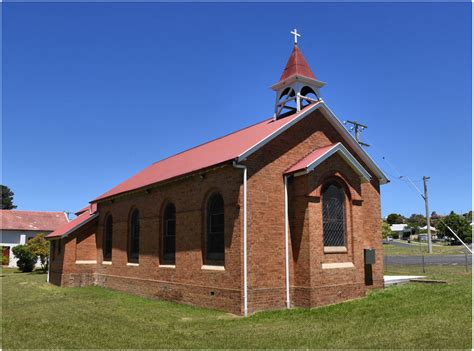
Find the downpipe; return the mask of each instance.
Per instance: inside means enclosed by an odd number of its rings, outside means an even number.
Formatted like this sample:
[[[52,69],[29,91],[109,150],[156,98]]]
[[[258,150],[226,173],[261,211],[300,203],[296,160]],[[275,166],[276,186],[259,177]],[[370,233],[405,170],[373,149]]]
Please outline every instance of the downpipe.
[[[243,263],[244,269],[244,316],[247,317],[248,315],[248,279],[247,256],[247,167],[243,165],[238,164],[235,160],[232,165],[238,169],[243,169],[243,230],[243,253],[244,259]]]
[[[286,291],[286,306],[288,309],[291,307],[290,302],[290,292],[289,269],[289,217],[288,213],[289,209],[288,202],[288,177],[286,174],[284,177],[284,190],[285,194],[284,198],[285,212],[285,269]]]

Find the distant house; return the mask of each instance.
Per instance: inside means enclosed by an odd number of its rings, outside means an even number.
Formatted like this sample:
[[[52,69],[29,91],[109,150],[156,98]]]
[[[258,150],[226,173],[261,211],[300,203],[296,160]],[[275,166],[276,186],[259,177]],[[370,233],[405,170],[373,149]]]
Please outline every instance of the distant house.
[[[393,236],[395,236],[401,238],[409,236],[411,233],[411,228],[406,224],[392,224],[390,227]]]
[[[16,259],[13,254],[12,248],[21,244],[26,244],[28,240],[40,233],[48,234],[64,224],[68,223],[68,219],[65,213],[61,212],[16,211],[15,210],[0,210],[0,245],[2,249],[2,264],[8,262],[9,267],[16,267]]]
[[[437,231],[437,230],[434,226],[433,228],[430,224],[430,229],[432,233],[436,233]],[[427,231],[428,227],[426,224],[424,227],[419,228],[420,230]]]

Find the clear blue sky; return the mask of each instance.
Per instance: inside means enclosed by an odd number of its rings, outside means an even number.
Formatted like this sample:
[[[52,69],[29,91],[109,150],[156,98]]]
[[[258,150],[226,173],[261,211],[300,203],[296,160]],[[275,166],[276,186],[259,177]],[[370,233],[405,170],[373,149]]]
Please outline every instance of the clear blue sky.
[[[431,209],[440,213],[468,211],[471,207],[471,3],[367,3],[255,4],[79,3],[59,4],[3,3],[3,183],[12,188],[19,210],[77,210],[92,199],[153,162],[185,149],[269,117],[273,114],[274,93],[268,88],[278,80],[292,48],[292,38],[288,32],[296,26],[303,35],[299,44],[317,78],[328,83],[322,90],[323,98],[340,119],[354,119],[369,125],[362,137],[372,145],[368,151],[393,181],[382,188],[382,213],[398,212],[406,215],[424,212],[423,202],[413,189],[395,177],[396,173],[380,156],[385,156],[403,174],[410,176],[421,189],[423,175],[432,176],[429,184]]]

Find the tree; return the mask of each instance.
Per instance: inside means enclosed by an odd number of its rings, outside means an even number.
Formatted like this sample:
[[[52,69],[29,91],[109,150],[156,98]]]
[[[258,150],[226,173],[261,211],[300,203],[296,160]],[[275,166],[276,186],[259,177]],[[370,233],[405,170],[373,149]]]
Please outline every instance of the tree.
[[[384,222],[382,222],[381,230],[382,236],[384,239],[391,235],[391,231],[390,226],[388,223]]]
[[[409,224],[411,228],[422,227],[426,225],[426,219],[424,215],[418,214],[412,214],[407,220],[407,224]]]
[[[9,210],[17,208],[17,206],[13,204],[13,200],[14,194],[8,186],[2,185],[1,186],[1,196],[2,200],[1,207],[2,210]]]
[[[455,214],[453,210],[449,215],[444,217],[443,220],[464,242],[471,243],[472,241],[472,229],[470,224],[463,215]],[[450,237],[454,237],[450,230],[440,220],[437,224],[436,228],[438,231],[438,235]]]
[[[35,266],[37,260],[37,256],[33,254],[29,248],[25,245],[18,245],[12,248],[12,250],[17,259],[17,265],[19,269],[23,272],[32,272]]]
[[[467,213],[463,214],[463,215],[469,223],[472,223],[473,218],[472,217],[472,210],[471,210]]]
[[[45,273],[48,269],[49,246],[48,242],[45,238],[45,234],[41,233],[28,241],[27,246],[32,253],[36,256],[40,258],[41,268]]]
[[[387,219],[387,223],[391,225],[394,224],[403,224],[405,220],[405,219],[402,215],[394,213],[392,213],[388,215]]]

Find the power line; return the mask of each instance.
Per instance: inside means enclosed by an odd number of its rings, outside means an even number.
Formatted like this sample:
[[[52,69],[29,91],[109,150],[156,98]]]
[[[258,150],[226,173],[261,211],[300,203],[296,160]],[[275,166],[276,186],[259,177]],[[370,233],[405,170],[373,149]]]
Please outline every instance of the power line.
[[[408,181],[405,181],[405,183],[410,184],[418,193],[425,201],[425,205],[427,224],[429,247],[429,253],[432,253],[431,243],[430,216],[428,212],[428,204],[427,185],[426,181],[430,178],[425,176],[423,177],[424,187],[424,193],[422,193],[411,178],[407,176],[400,175],[395,177],[397,179],[403,181],[405,177]],[[472,250],[463,241],[441,218],[437,218],[441,223],[447,227],[447,228],[466,248],[472,255]],[[393,169],[396,173],[401,174],[387,159],[385,156],[379,153],[384,161]]]

